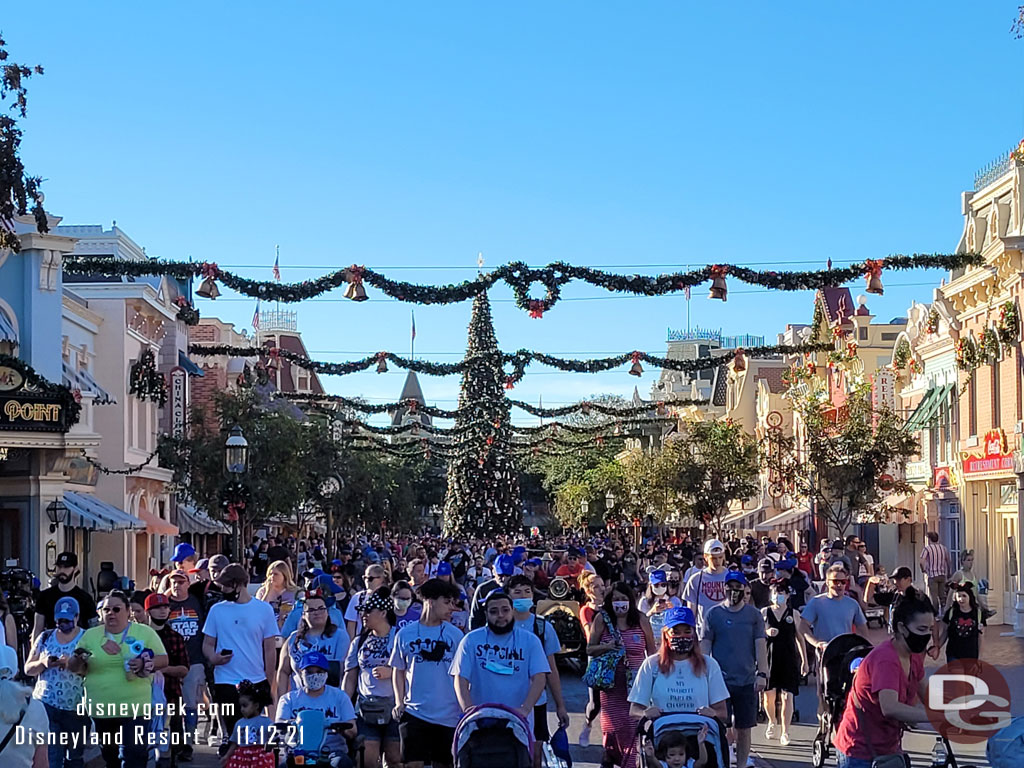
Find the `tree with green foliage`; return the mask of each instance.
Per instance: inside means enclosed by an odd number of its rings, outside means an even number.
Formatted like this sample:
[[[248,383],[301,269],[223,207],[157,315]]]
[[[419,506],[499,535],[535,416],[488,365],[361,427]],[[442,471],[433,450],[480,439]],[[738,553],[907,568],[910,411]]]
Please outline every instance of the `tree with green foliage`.
[[[790,396],[801,425],[788,447],[789,452],[801,459],[784,464],[787,470],[782,480],[804,498],[813,500],[817,512],[840,536],[844,536],[856,519],[880,521],[888,518],[890,511],[883,503],[884,495],[894,492],[909,492],[913,489],[901,479],[908,460],[918,452],[919,446],[913,435],[904,430],[902,420],[892,409],[874,406],[870,384],[859,384],[848,394],[845,404],[839,408],[833,407],[820,387],[804,391],[792,391]]]
[[[504,391],[506,378],[502,354],[497,345],[487,293],[481,291],[474,301],[468,331],[466,359],[469,364],[463,374],[458,404],[459,414],[455,421],[455,429],[460,431],[450,445],[455,456],[450,460],[447,475],[448,484],[444,514],[444,533],[449,536],[477,535],[490,537],[518,532],[523,524],[518,470],[513,460],[511,448],[510,405]]]

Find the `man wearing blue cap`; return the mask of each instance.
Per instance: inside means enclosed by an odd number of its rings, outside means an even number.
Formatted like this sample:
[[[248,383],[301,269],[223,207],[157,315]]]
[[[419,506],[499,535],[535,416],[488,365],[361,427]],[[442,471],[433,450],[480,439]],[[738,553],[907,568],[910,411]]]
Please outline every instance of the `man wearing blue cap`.
[[[349,736],[355,736],[355,713],[351,700],[340,688],[327,685],[329,663],[324,654],[312,650],[301,657],[298,666],[299,689],[289,691],[279,698],[276,715],[276,721],[292,720],[303,710],[318,710],[323,712],[328,723],[343,722],[349,725]],[[343,756],[344,760],[338,766],[352,766],[347,756],[347,746],[344,735],[326,732],[323,745],[330,753]]]
[[[341,628],[345,626],[345,620],[344,616],[337,606],[335,596],[342,591],[331,576],[321,574],[314,577],[309,586],[310,591],[317,590],[330,598],[326,600],[328,611],[328,617],[335,626]],[[289,613],[281,629],[281,636],[287,639],[299,628],[299,623],[303,613],[304,602],[300,600]]]
[[[495,559],[494,566],[494,578],[481,584],[474,593],[470,610],[470,629],[477,629],[484,626],[486,622],[486,615],[482,602],[491,592],[500,587],[504,588],[515,573],[516,569],[512,555],[502,554]]]
[[[711,609],[706,616],[701,644],[703,652],[717,659],[729,691],[729,710],[735,735],[736,765],[742,768],[748,765],[751,730],[756,724],[758,708],[758,694],[766,688],[768,668],[766,635],[761,612],[745,602],[746,577],[739,571],[728,571],[725,578],[727,597],[724,603]]]
[[[198,559],[195,548],[189,542],[181,542],[175,548],[171,561],[175,569],[184,571],[186,574],[195,567]]]

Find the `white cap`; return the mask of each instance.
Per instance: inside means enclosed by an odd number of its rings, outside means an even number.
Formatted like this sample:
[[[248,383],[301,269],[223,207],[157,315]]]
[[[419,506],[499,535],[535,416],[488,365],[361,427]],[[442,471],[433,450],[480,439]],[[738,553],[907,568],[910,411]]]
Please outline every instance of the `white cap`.
[[[703,548],[704,554],[724,554],[725,548],[721,541],[716,539],[712,539],[705,542]]]

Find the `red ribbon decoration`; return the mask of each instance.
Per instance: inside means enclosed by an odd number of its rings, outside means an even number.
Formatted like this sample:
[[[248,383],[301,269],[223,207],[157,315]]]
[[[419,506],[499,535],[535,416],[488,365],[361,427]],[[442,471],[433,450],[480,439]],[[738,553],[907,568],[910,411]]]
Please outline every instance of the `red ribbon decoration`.
[[[175,299],[175,303],[180,307],[184,307],[188,306],[188,302],[185,296],[180,295]]]
[[[348,268],[348,282],[354,285],[360,285],[363,281],[364,268],[361,266],[353,265]]]
[[[201,266],[201,275],[205,278],[216,278],[219,274],[219,269],[216,263],[204,262]]]
[[[507,376],[505,384],[505,390],[511,390],[514,388],[515,382],[514,378],[511,376]]]
[[[74,389],[72,393],[73,394],[73,398],[76,404],[81,404],[82,398],[82,393],[80,389]]]
[[[879,259],[869,259],[864,262],[866,276],[875,277],[880,277],[884,265],[884,261]]]
[[[713,278],[721,277],[725,277],[728,272],[728,265],[714,265],[710,267],[710,273]]]
[[[631,363],[635,364],[639,363],[641,358],[641,353],[638,351],[633,351],[631,358]]]
[[[245,504],[242,502],[232,502],[227,505],[227,513],[226,518],[228,522],[236,522],[239,520],[240,512],[245,511]]]
[[[544,302],[539,300],[531,300],[528,305],[529,309],[529,317],[535,319],[542,319],[545,307]]]

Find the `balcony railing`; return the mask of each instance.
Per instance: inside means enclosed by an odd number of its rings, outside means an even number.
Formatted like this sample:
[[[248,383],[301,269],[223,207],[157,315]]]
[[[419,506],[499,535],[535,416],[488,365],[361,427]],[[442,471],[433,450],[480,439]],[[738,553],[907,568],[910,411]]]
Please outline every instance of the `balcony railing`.
[[[765,337],[747,334],[737,335],[723,335],[720,329],[710,329],[698,327],[690,330],[680,330],[668,329],[668,342],[689,341],[717,341],[722,348],[749,347],[765,345]]]
[[[1010,150],[981,168],[975,173],[974,186],[974,190],[977,191],[989,185],[1001,177],[1013,168],[1014,162]]]
[[[268,331],[297,331],[297,311],[266,309],[261,308],[259,312],[260,330],[265,332]]]

